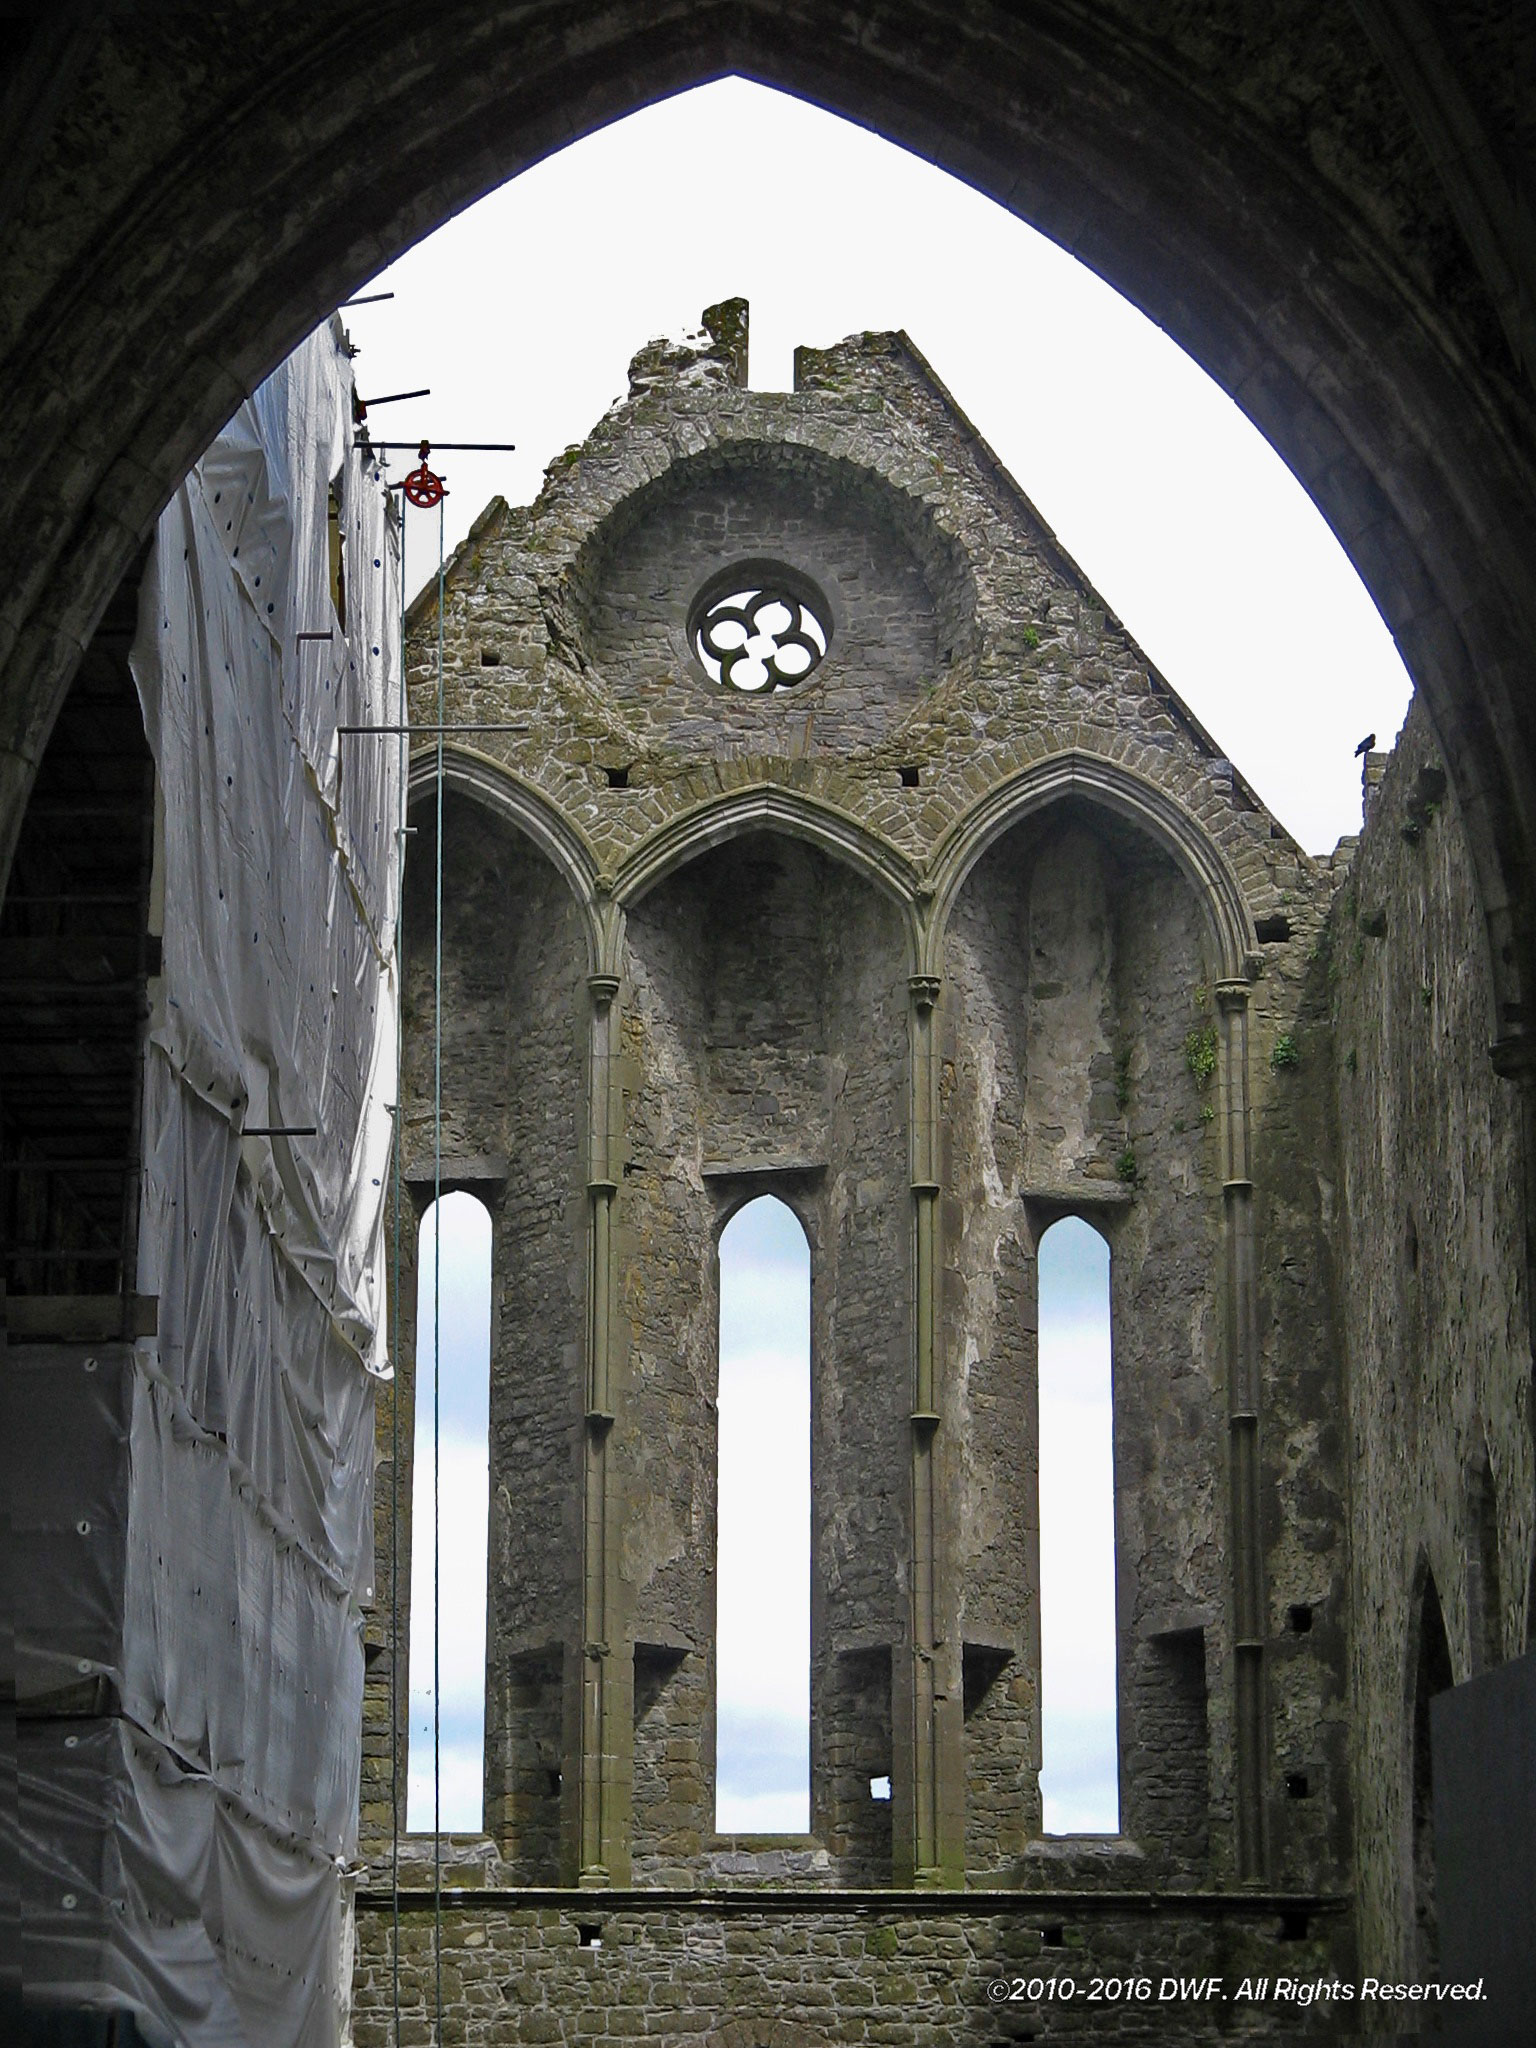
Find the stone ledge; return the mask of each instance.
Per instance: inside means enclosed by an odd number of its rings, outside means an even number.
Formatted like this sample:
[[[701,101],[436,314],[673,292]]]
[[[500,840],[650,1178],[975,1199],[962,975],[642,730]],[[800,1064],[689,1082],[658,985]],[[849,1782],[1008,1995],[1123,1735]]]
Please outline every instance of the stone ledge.
[[[588,1921],[597,1915],[691,1913],[705,1917],[765,1914],[845,1915],[890,1915],[942,1919],[1020,1915],[1127,1914],[1139,1916],[1267,1917],[1279,1914],[1333,1914],[1345,1912],[1352,1903],[1351,1894],[1230,1890],[1064,1889],[998,1890],[721,1888],[590,1890],[569,1888],[444,1889],[440,1897],[450,1911],[564,1911]],[[393,1912],[394,1896],[388,1888],[360,1888],[354,1899],[358,1914]],[[399,1903],[402,1914],[433,1911],[437,1896],[431,1888],[400,1889]]]

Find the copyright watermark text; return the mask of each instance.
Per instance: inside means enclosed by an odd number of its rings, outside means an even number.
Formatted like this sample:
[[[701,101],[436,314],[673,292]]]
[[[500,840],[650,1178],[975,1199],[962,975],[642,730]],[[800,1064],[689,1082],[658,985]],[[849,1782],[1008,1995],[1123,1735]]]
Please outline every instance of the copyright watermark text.
[[[1225,1979],[1143,1974],[1078,1978],[1064,1973],[991,1978],[985,1990],[989,2002],[1116,2004],[1126,2003],[1209,2002],[1290,2004],[1299,2008],[1328,2003],[1416,2003],[1481,2002],[1485,1996],[1483,1979],[1457,1983],[1402,1982],[1367,1976],[1354,1983],[1336,1978],[1277,1977],[1246,1977],[1229,1986]]]

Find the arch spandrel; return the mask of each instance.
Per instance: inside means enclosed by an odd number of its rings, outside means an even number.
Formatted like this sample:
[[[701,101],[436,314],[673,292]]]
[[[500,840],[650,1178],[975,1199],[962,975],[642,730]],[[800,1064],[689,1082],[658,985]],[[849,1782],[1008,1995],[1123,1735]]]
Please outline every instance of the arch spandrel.
[[[971,871],[988,848],[1025,817],[1067,797],[1086,798],[1136,825],[1168,853],[1198,895],[1217,951],[1221,980],[1250,980],[1256,947],[1252,915],[1232,865],[1216,842],[1177,798],[1113,760],[1081,749],[1069,749],[1047,757],[996,786],[952,826],[937,849],[924,881],[932,889],[933,908],[924,925],[921,972],[942,974],[944,940],[951,911]]]

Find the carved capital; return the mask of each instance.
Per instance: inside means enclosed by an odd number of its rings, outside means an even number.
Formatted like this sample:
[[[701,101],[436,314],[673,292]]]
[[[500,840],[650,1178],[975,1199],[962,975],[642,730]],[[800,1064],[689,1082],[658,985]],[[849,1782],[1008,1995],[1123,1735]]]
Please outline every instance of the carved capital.
[[[937,1003],[942,986],[941,977],[933,975],[916,974],[909,977],[909,989],[913,1003],[919,1011],[931,1011]]]
[[[595,1007],[601,1010],[608,1008],[616,997],[620,984],[620,976],[605,974],[588,975],[587,984]]]
[[[1230,1013],[1246,1009],[1250,1001],[1251,991],[1247,980],[1219,980],[1215,985],[1214,993],[1218,1006],[1225,1012]]]

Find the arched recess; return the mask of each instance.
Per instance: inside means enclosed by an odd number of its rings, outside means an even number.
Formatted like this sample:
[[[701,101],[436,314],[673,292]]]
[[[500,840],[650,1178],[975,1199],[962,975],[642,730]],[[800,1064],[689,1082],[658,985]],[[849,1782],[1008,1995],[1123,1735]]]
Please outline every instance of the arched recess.
[[[907,1608],[898,1564],[907,1546],[903,1421],[910,1405],[908,1345],[907,932],[898,904],[867,875],[801,832],[750,829],[751,813],[723,836],[703,839],[628,904],[624,1020],[626,1068],[622,1167],[614,1174],[614,1328],[627,1359],[610,1451],[625,1512],[622,1540],[635,1645],[634,1872],[641,1882],[691,1856],[715,1823],[707,1753],[713,1727],[707,1651],[717,1611],[706,1532],[714,1523],[717,1240],[723,1224],[752,1197],[771,1193],[791,1205],[813,1249],[813,1408],[811,1824],[841,1882],[878,1885],[891,1877],[892,1801],[872,1797],[872,1781],[892,1773],[891,1665]],[[660,1730],[641,1720],[643,1663],[646,1715],[657,1685],[668,1687]]]
[[[598,863],[589,845],[569,819],[541,791],[501,763],[461,746],[444,747],[442,765],[444,785],[474,799],[497,817],[515,825],[562,877],[582,915],[589,973],[599,973],[612,944],[597,893]],[[412,754],[408,785],[409,801],[416,805],[429,796],[435,787],[437,768],[436,750],[421,748]]]
[[[915,971],[918,947],[916,871],[901,853],[852,817],[806,794],[769,782],[733,790],[681,813],[649,837],[621,866],[612,880],[612,896],[626,911],[672,874],[710,850],[748,833],[773,832],[810,844],[874,885],[900,912],[910,971]]]
[[[1256,1377],[1250,1344],[1251,1172],[1246,1156],[1246,983],[1221,981],[1220,926],[1168,837],[1147,830],[1144,812],[1084,799],[1080,783],[1065,777],[1051,800],[1024,807],[951,869],[942,960],[948,1075],[946,1173],[968,1198],[966,1223],[944,1246],[955,1276],[946,1313],[946,1357],[965,1360],[968,1412],[988,1418],[966,1446],[965,1467],[979,1509],[956,1520],[966,1643],[1029,1655],[1038,1636],[1045,1530],[985,1520],[984,1502],[1045,1459],[1029,1397],[1045,1338],[1038,1317],[1041,1242],[1064,1216],[1085,1219],[1113,1249],[1114,1409],[1120,1831],[1194,1875],[1219,1852],[1254,1879],[1264,1871],[1262,1655],[1257,1592]],[[967,1719],[967,1865],[973,1877],[1002,1869],[1020,1852],[989,1796],[996,1769],[1024,1772],[1037,1740],[1026,1705],[997,1686]],[[1238,1799],[1212,1793],[1207,1676],[1216,1673],[1215,1712],[1237,1721]],[[1225,1809],[1237,1823],[1235,1838],[1212,1839]],[[1023,1823],[1038,1834],[1046,1817],[1037,1809]]]
[[[1433,1819],[1433,1781],[1430,1700],[1455,1682],[1441,1601],[1432,1568],[1421,1552],[1415,1572],[1410,1607],[1410,1635],[1407,1673],[1406,1840],[1406,1902],[1408,1914],[1404,1960],[1405,1971],[1421,1983],[1436,1979],[1439,1951]]]
[[[554,831],[526,793],[457,762],[442,797],[442,990],[437,989],[437,811],[431,760],[419,766],[402,914],[402,1171],[422,1208],[438,1188],[471,1189],[486,1200],[493,1222],[495,1286],[491,1331],[489,1563],[485,1703],[485,1825],[523,1882],[553,1882],[560,1870],[567,1650],[580,1637],[579,1572],[569,1539],[550,1541],[572,1511],[570,1416],[579,1411],[587,1310],[582,1280],[587,1217],[575,1189],[584,1146],[589,1056],[586,1033],[594,923],[570,880],[577,853],[557,840],[558,862],[547,850]],[[407,1269],[401,1287],[409,1339],[414,1275]],[[433,1116],[440,1095],[440,1142]]]
[[[265,25],[265,91],[252,94],[243,46],[214,27],[142,46],[139,16],[90,17],[58,34],[48,52],[62,85],[19,95],[10,162],[36,193],[10,244],[22,268],[8,398],[33,427],[0,518],[7,640],[0,774],[2,849],[76,652],[159,505],[245,391],[387,257],[552,148],[661,95],[732,69],[803,94],[943,163],[1081,254],[1187,348],[1248,411],[1312,493],[1366,579],[1429,701],[1468,823],[1504,1006],[1519,1002],[1528,969],[1535,777],[1523,709],[1532,632],[1529,397],[1509,375],[1497,334],[1510,298],[1488,249],[1437,184],[1436,153],[1402,137],[1375,156],[1349,147],[1363,93],[1384,133],[1445,119],[1468,93],[1453,64],[1425,66],[1380,10],[1334,39],[1287,32],[1278,48],[1300,97],[1272,91],[1270,38],[1211,38],[1192,22],[1131,26],[1109,5],[980,10],[960,37],[938,0],[899,0],[880,11],[878,33],[844,7],[695,0],[660,10],[448,8],[379,19],[362,47],[321,9],[281,11]],[[1426,100],[1399,101],[1393,81],[1417,65]],[[1421,251],[1431,245],[1450,286],[1427,287]],[[82,134],[93,137],[93,181],[77,177]]]
[[[638,530],[658,519],[679,498],[691,505],[719,478],[729,478],[738,491],[768,482],[790,482],[797,497],[840,503],[865,536],[888,525],[897,532],[920,568],[936,609],[937,639],[949,659],[966,651],[972,635],[976,602],[974,569],[956,537],[941,525],[937,509],[914,480],[898,445],[882,450],[866,464],[840,452],[840,431],[805,418],[794,443],[756,438],[737,421],[716,423],[703,447],[681,447],[665,432],[632,429],[653,454],[649,481],[635,491],[619,476],[592,478],[593,487],[605,495],[574,506],[564,567],[577,618],[590,640],[594,623],[590,611],[605,582],[605,568]],[[839,634],[843,631],[842,600],[833,589],[827,594]],[[691,536],[690,560],[697,561],[698,539]]]
[[[1196,893],[1210,931],[1219,978],[1246,979],[1256,946],[1251,916],[1237,878],[1223,853],[1182,804],[1155,784],[1102,755],[1069,748],[1033,764],[993,790],[951,827],[933,854],[926,879],[934,902],[924,933],[922,972],[941,973],[945,933],[954,902],[977,861],[998,839],[1031,814],[1070,797],[1082,797],[1129,821],[1155,841],[1178,865]]]

